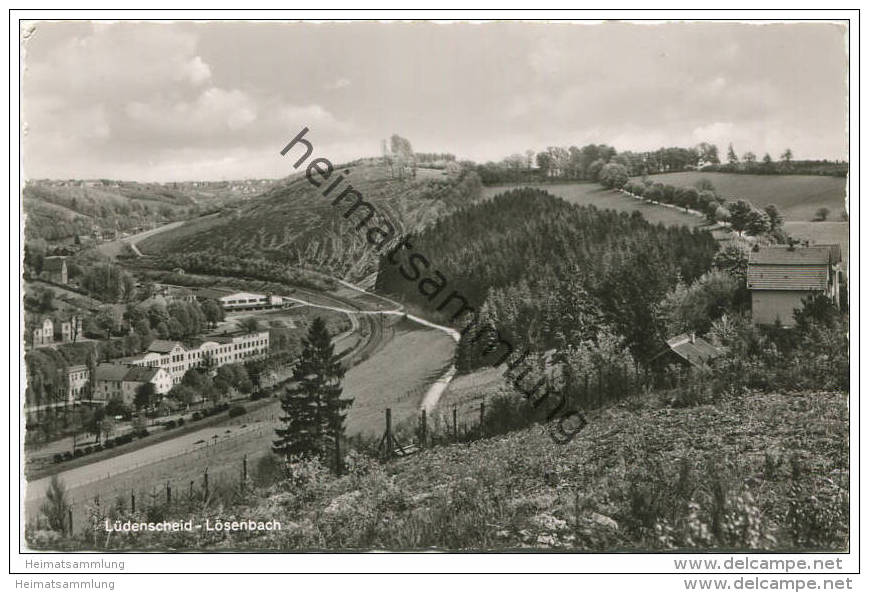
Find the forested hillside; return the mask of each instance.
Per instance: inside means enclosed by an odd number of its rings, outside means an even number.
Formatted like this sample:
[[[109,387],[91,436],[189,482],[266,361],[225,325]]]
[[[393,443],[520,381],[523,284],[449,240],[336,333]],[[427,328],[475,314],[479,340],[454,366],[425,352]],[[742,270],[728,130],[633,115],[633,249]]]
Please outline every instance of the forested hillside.
[[[430,263],[430,275],[439,271],[449,284],[440,297],[457,290],[480,314],[481,323],[496,326],[501,335],[518,347],[523,344],[534,350],[556,347],[610,333],[622,338],[638,360],[646,360],[660,349],[662,330],[655,314],[655,305],[681,280],[691,282],[709,269],[718,245],[709,232],[650,224],[638,213],[630,214],[588,207],[577,207],[540,189],[512,190],[487,202],[476,204],[439,220],[411,240],[412,252],[423,254]],[[447,322],[457,307],[436,311],[439,302],[421,294],[416,282],[409,281],[411,249],[396,251],[393,264],[387,256],[381,260],[377,289],[398,296]],[[478,349],[467,348],[466,339],[459,349],[459,368],[473,368],[484,364]]]
[[[28,239],[44,239],[51,242],[65,242],[76,236],[109,231],[133,231],[174,220],[194,217],[259,193],[271,186],[274,182],[257,180],[209,182],[147,183],[105,180],[88,181],[76,180],[30,180],[23,191],[23,207],[27,216],[26,235]]]
[[[362,213],[348,218],[344,216],[353,203],[352,198],[335,205],[301,175],[234,210],[224,212],[217,216],[190,222],[177,229],[147,239],[138,245],[146,253],[158,256],[170,264],[193,272],[221,273],[244,268],[267,269],[276,274],[290,267],[311,269],[358,281],[377,270],[377,255],[365,232],[356,228]],[[377,212],[370,225],[387,220],[395,227],[395,236],[421,229],[429,222],[479,197],[482,185],[475,173],[395,178],[385,166],[367,164],[341,167],[347,181],[341,188],[351,185]]]

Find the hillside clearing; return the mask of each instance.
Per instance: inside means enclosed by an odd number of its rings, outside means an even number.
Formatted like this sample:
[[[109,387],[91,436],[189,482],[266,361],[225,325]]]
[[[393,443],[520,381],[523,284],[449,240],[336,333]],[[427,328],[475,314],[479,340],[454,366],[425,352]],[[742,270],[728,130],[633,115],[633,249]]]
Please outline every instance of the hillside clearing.
[[[388,407],[392,408],[393,421],[398,424],[417,417],[420,404],[429,386],[442,376],[451,363],[455,344],[449,336],[438,330],[421,327],[414,323],[402,321],[394,326],[395,335],[387,344],[364,362],[349,370],[344,379],[344,395],[355,398],[346,418],[347,435],[360,434],[378,437],[384,430],[384,410]]]
[[[590,182],[586,183],[578,182],[576,183],[529,184],[516,184],[486,187],[483,191],[483,197],[487,199],[511,189],[519,187],[531,187],[541,189],[562,198],[571,203],[581,206],[591,205],[601,209],[607,209],[630,213],[638,210],[645,219],[652,223],[660,223],[670,226],[702,227],[706,222],[701,218],[676,209],[659,206],[640,201],[618,192],[603,188],[599,184]]]
[[[685,172],[658,174],[649,177],[652,181],[682,187],[693,186],[699,179],[708,179],[713,183],[718,193],[729,201],[745,199],[760,208],[770,204],[775,204],[786,221],[812,221],[818,209],[824,207],[829,208],[831,220],[840,220],[840,214],[844,210],[847,182],[846,178],[811,175],[757,175],[691,171]]]

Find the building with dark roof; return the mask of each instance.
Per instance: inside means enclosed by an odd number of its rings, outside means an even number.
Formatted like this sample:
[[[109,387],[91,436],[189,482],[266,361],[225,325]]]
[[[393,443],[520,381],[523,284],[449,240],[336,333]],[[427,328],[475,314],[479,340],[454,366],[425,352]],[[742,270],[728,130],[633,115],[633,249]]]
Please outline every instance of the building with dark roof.
[[[689,365],[695,367],[700,367],[708,365],[711,361],[719,357],[721,353],[717,348],[703,338],[698,337],[692,333],[688,334],[686,333],[674,337],[667,340],[667,346],[672,354],[671,358],[684,365]]]
[[[841,250],[839,245],[815,245],[806,247],[788,246],[771,246],[758,248],[749,254],[747,285],[752,297],[752,319],[756,325],[781,323],[785,328],[794,325],[794,310],[802,307],[804,299],[813,294],[823,294],[839,305],[839,285],[841,278]]]
[[[93,397],[97,400],[108,401],[114,398],[119,398],[123,396],[123,381],[130,367],[122,365],[108,363],[98,364],[95,370],[94,389]]]

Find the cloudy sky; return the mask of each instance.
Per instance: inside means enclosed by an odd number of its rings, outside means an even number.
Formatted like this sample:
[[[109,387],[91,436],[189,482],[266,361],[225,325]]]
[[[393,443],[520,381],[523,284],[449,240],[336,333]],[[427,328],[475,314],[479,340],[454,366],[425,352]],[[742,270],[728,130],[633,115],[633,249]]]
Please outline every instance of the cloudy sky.
[[[555,145],[610,144],[621,150],[643,150],[666,146],[690,146],[702,141],[717,143],[722,155],[731,141],[740,155],[749,150],[776,157],[789,146],[797,158],[847,159],[846,28],[831,23],[762,25],[697,23],[665,24],[455,24],[119,23],[36,23],[22,31],[25,49],[22,100],[25,175],[38,178],[107,178],[155,181],[285,176],[290,166],[278,151],[305,125],[318,155],[337,161],[380,153],[380,140],[395,132],[409,138],[417,151],[449,152],[478,161],[497,160],[511,153]]]

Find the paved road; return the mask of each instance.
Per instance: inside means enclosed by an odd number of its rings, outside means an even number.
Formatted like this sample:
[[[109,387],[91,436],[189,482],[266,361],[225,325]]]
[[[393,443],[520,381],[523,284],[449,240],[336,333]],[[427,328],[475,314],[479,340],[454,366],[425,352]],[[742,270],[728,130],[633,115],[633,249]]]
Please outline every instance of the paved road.
[[[136,245],[137,242],[145,238],[180,226],[188,221],[178,221],[169,223],[153,229],[148,230],[113,241],[102,243],[97,246],[97,250],[106,255],[112,257],[116,257],[123,252],[124,245],[129,245],[138,256],[143,256]]]

